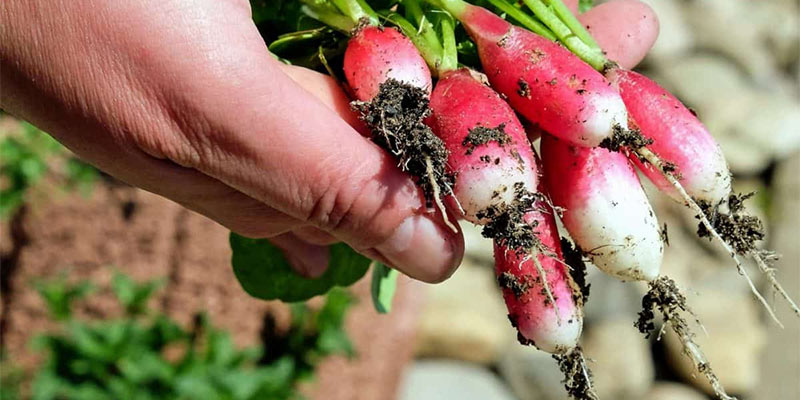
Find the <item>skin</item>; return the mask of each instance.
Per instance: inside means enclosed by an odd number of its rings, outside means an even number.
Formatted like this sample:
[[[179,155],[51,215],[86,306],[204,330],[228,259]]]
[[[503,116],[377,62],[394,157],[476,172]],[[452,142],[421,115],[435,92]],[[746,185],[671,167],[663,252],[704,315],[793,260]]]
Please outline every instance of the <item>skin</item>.
[[[269,238],[284,250],[299,272],[313,276],[323,272],[326,261],[326,245],[341,240],[368,256],[386,263],[415,278],[433,283],[446,279],[459,264],[463,253],[463,238],[442,225],[440,216],[427,212],[420,193],[409,178],[398,170],[393,159],[357,132],[360,126],[348,108],[346,96],[331,79],[319,73],[283,65],[272,58],[251,20],[248,0],[188,0],[103,2],[94,0],[61,0],[41,1],[7,0],[0,3],[0,104],[6,111],[45,130],[84,159],[121,180],[170,199],[204,215],[243,235]],[[598,25],[595,32],[602,46],[608,33],[625,24]],[[642,55],[655,37],[637,37],[628,38]],[[611,58],[626,59],[616,53]]]

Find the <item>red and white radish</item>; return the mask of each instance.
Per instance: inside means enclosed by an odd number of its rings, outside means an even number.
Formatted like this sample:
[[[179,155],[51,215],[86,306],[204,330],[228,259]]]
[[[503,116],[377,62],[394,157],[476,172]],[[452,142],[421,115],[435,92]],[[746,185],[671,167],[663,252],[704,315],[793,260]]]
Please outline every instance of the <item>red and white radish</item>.
[[[663,245],[657,220],[634,169],[623,154],[600,148],[584,148],[544,135],[542,139],[543,177],[554,204],[563,208],[562,221],[577,245],[588,254],[595,265],[604,271],[623,280],[640,280],[651,281],[659,275],[663,252]]]
[[[361,101],[370,101],[378,94],[381,84],[391,79],[425,90],[429,94],[432,87],[431,73],[425,61],[410,39],[394,28],[387,27],[366,26],[355,33],[350,39],[344,55],[343,66],[345,77],[355,98]]]
[[[614,68],[606,75],[618,88],[632,119],[643,135],[653,141],[648,148],[675,169],[673,174],[692,198],[713,205],[719,204],[731,194],[731,177],[724,155],[720,147],[696,115],[669,92],[650,79],[638,73],[620,68]],[[670,182],[651,163],[643,164],[634,153],[631,158],[649,179],[661,190],[680,202],[684,201]]]
[[[448,167],[456,178],[453,191],[464,211],[464,218],[479,225],[487,222],[487,216],[483,215],[488,208],[509,206],[515,198],[515,184],[521,184],[523,189],[529,192],[535,192],[538,179],[533,153],[525,132],[513,111],[493,90],[481,82],[478,73],[465,69],[440,72],[440,78],[431,96],[432,114],[428,121],[435,134],[442,140],[449,152]]]
[[[531,341],[538,349],[555,354],[562,354],[576,347],[582,331],[583,311],[583,299],[563,260],[559,236],[552,208],[543,201],[537,201],[533,206],[538,209],[525,213],[525,222],[532,226],[540,243],[540,248],[547,250],[534,255],[522,254],[495,242],[494,252],[496,272],[509,313],[509,318],[521,336],[520,340]],[[550,296],[541,288],[544,279],[551,292]],[[544,276],[540,273],[540,269],[545,272]]]
[[[483,67],[494,89],[506,96],[510,105],[525,118],[540,125],[543,129],[565,140],[577,145],[593,147],[612,135],[615,130],[627,128],[627,115],[624,104],[619,94],[604,77],[565,48],[548,39],[511,24],[483,8],[467,4],[460,0],[431,1],[442,6],[460,20],[476,44]]]

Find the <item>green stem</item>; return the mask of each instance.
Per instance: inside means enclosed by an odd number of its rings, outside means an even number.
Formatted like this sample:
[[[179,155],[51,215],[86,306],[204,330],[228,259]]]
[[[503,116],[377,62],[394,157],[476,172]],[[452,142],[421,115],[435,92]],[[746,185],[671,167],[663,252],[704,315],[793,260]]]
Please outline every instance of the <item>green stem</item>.
[[[457,47],[453,23],[448,16],[442,19],[441,24],[443,48],[442,58],[442,62],[438,71],[436,71],[440,74],[446,71],[454,70],[458,68],[458,64]]]
[[[592,48],[599,50],[601,50],[598,44],[591,35],[577,18],[561,0],[544,0],[559,17],[564,24],[579,38],[586,44]]]
[[[339,13],[335,10],[328,7],[324,7],[314,4],[310,1],[304,1],[305,4],[301,7],[303,13],[347,35],[351,33],[352,29],[356,27],[356,21],[352,20],[348,17]]]
[[[424,0],[432,5],[436,7],[444,10],[448,12],[456,18],[456,19],[461,20],[463,17],[468,5],[468,3],[462,0]]]
[[[372,26],[378,25],[379,22],[376,14],[365,2],[358,0],[332,0],[332,1],[340,11],[351,19],[354,23],[358,23],[363,18],[367,18]]]
[[[499,9],[521,24],[529,30],[537,34],[553,41],[557,40],[556,36],[545,26],[540,22],[531,17],[521,10],[504,0],[488,0],[493,6]]]
[[[523,0],[527,7],[534,13],[537,18],[550,28],[559,40],[569,49],[588,64],[599,71],[603,71],[609,63],[609,61],[598,47],[593,47],[585,43],[576,35],[569,28],[555,13],[540,0]]]

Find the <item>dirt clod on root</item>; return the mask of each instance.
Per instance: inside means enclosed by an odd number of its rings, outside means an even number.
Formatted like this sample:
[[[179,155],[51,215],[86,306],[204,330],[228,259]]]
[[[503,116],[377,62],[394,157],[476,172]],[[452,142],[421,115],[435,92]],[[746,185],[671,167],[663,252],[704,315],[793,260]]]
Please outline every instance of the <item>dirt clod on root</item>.
[[[612,135],[604,139],[599,145],[601,147],[614,152],[620,151],[620,149],[625,148],[635,152],[639,148],[645,147],[653,143],[654,140],[644,137],[638,129],[627,129],[618,124],[613,127],[613,131]]]
[[[731,400],[736,398],[728,396],[699,346],[694,341],[695,335],[692,331],[687,321],[682,314],[687,313],[695,318],[698,324],[697,318],[688,306],[685,297],[680,291],[674,281],[667,277],[660,277],[650,283],[650,289],[642,300],[643,308],[635,325],[648,339],[655,328],[654,317],[659,313],[665,325],[659,333],[659,339],[665,328],[669,327],[677,335],[683,346],[683,353],[690,358],[698,372],[704,375],[719,398],[725,400]]]
[[[446,164],[449,154],[443,143],[423,121],[430,115],[429,98],[424,90],[393,79],[389,79],[380,86],[379,93],[369,102],[352,102],[353,108],[360,113],[360,117],[370,127],[373,141],[381,147],[397,157],[401,169],[412,175],[423,190],[429,207],[433,206],[438,185],[439,195],[446,196],[452,192],[454,177],[446,172]]]
[[[563,382],[568,395],[575,400],[598,400],[598,397],[593,388],[592,374],[587,365],[581,347],[577,347],[563,354],[554,354],[553,357],[557,362],[561,371],[565,378]]]
[[[575,245],[567,239],[562,237],[561,240],[561,247],[565,263],[571,268],[570,275],[580,290],[583,304],[589,299],[591,285],[587,279],[587,268],[583,258],[583,252]]]
[[[515,197],[511,204],[490,207],[477,213],[477,218],[490,220],[482,229],[482,236],[492,239],[498,244],[513,250],[519,254],[530,253],[533,249],[546,250],[534,233],[535,226],[524,221],[524,215],[528,212],[534,210],[535,203],[543,198],[542,194],[526,191],[522,183],[515,183],[514,188]]]
[[[526,275],[523,277],[518,278],[513,274],[508,272],[504,272],[497,277],[498,283],[501,288],[505,288],[511,290],[515,297],[520,298],[533,286],[533,280],[530,275]]]
[[[712,226],[726,242],[732,246],[737,254],[745,255],[752,251],[757,251],[756,242],[764,239],[765,233],[762,221],[757,217],[748,215],[744,209],[744,202],[755,194],[754,193],[742,194],[732,193],[727,201],[728,212],[721,211],[719,205],[715,206],[703,201],[698,202]],[[697,234],[701,237],[711,238],[711,234],[704,225],[699,224]]]
[[[467,149],[465,154],[469,155],[473,153],[476,148],[490,142],[496,142],[502,147],[511,142],[511,138],[505,132],[505,123],[503,123],[494,128],[490,128],[481,126],[477,126],[469,130],[468,134],[463,140],[462,145]]]

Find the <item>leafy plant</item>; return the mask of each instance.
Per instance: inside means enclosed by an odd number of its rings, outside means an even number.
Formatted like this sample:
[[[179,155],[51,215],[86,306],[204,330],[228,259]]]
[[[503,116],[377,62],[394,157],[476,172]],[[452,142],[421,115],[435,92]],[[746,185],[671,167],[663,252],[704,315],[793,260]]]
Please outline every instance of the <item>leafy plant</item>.
[[[89,322],[74,318],[71,310],[78,296],[74,293],[86,294],[87,283],[68,284],[63,277],[37,285],[53,315],[57,315],[62,324],[60,332],[37,337],[34,345],[46,354],[46,361],[32,379],[32,399],[37,400],[64,399],[217,399],[245,400],[254,399],[298,399],[297,383],[312,376],[318,362],[332,354],[353,355],[352,345],[343,329],[343,321],[352,299],[345,291],[331,291],[321,309],[315,310],[304,304],[292,304],[292,323],[287,331],[279,331],[274,323],[265,327],[265,347],[240,350],[235,347],[228,333],[214,327],[206,314],[197,314],[191,328],[186,330],[164,315],[148,312],[146,302],[161,285],[160,281],[137,282],[120,273],[116,273],[112,283],[112,291],[125,312],[119,319]],[[3,399],[14,393],[13,388],[3,380]]]
[[[0,190],[0,218],[4,218],[14,213],[26,200],[26,194],[40,182],[43,178],[49,174],[53,175],[64,189],[70,190],[77,189],[84,193],[88,193],[99,175],[95,168],[77,159],[65,148],[51,137],[34,126],[26,122],[22,122],[20,134],[1,132],[3,136],[0,140],[0,179],[2,183]],[[1,115],[0,118],[10,118]]]

